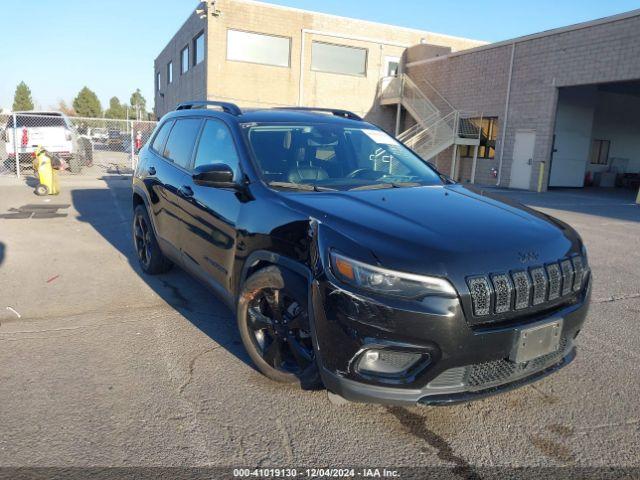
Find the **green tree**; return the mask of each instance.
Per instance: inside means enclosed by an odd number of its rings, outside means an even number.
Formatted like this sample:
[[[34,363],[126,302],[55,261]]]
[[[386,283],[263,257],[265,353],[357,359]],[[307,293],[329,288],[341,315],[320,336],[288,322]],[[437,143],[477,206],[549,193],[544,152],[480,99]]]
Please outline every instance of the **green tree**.
[[[105,112],[105,117],[111,119],[125,119],[126,115],[126,111],[125,106],[122,105],[117,97],[111,97],[109,107]]]
[[[84,117],[102,117],[102,108],[99,99],[95,93],[85,86],[77,95],[73,102],[73,107],[77,115]]]
[[[142,119],[146,117],[146,100],[141,93],[139,88],[134,92],[133,92],[130,98],[130,102],[131,108],[129,116],[134,119]]]
[[[34,105],[30,89],[23,80],[17,86],[14,97],[13,110],[16,111],[29,111],[34,109]]]

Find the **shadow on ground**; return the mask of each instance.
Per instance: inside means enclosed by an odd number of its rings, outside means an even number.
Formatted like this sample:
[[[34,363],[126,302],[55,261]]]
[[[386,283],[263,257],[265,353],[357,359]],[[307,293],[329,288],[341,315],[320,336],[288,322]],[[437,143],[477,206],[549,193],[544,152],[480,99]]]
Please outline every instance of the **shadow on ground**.
[[[237,329],[234,315],[212,292],[179,268],[175,267],[165,275],[150,276],[143,273],[139,266],[131,236],[132,209],[131,204],[131,178],[126,176],[107,176],[102,178],[109,188],[97,188],[75,189],[71,191],[71,195],[73,206],[79,214],[78,221],[89,223],[101,236],[126,257],[133,271],[161,298],[206,335],[248,365],[253,366],[242,345]]]
[[[552,189],[547,192],[541,193],[526,191],[499,189],[492,187],[480,187],[482,190],[493,193],[511,200],[519,202],[533,208],[541,208],[572,212],[588,215],[625,221],[640,222],[640,206],[635,203],[637,192],[629,189],[615,188]]]

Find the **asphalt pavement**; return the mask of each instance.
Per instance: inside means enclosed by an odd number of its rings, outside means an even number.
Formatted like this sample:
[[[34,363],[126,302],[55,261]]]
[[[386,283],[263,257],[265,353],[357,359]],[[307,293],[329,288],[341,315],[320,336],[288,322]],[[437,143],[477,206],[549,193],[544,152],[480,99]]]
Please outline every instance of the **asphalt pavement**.
[[[538,383],[481,401],[450,407],[390,407],[360,404],[333,405],[324,391],[301,391],[274,383],[257,373],[244,352],[231,313],[211,293],[178,269],[160,277],[144,277],[136,264],[130,238],[130,179],[117,176],[65,179],[60,196],[40,199],[21,181],[0,179],[0,466],[106,466],[113,467],[170,466],[334,467],[347,466],[449,466],[458,478],[477,478],[484,466],[640,466],[640,327],[640,206],[634,204],[634,192],[603,191],[501,192],[570,223],[580,232],[587,245],[595,283],[589,318],[577,341],[578,357],[571,365]]]

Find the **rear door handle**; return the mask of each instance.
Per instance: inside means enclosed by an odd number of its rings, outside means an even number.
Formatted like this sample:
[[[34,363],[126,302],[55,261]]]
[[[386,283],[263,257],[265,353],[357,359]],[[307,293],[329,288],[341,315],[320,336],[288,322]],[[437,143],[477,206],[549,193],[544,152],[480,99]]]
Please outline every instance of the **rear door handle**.
[[[194,193],[191,187],[186,185],[180,187],[178,191],[179,191],[180,195],[186,197],[193,197]]]
[[[156,169],[152,166],[148,168],[148,171],[147,169],[149,175],[156,175]]]

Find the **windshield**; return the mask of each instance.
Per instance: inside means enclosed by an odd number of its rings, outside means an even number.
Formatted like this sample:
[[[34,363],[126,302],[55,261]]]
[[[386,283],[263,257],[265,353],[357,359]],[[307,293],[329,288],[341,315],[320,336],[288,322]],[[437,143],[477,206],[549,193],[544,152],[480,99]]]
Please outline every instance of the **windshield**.
[[[339,125],[325,124],[302,125],[272,124],[247,124],[242,127],[255,157],[258,169],[264,181],[275,188],[322,191],[404,187],[443,184],[441,177],[421,159],[386,133],[372,128],[346,128]]]

